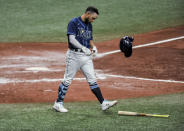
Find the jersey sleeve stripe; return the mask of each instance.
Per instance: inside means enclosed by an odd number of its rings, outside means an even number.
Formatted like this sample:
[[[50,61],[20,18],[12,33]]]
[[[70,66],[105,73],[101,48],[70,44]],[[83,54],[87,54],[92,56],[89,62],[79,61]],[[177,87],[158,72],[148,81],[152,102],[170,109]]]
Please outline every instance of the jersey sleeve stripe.
[[[76,35],[76,34],[71,32],[67,32],[67,35]]]

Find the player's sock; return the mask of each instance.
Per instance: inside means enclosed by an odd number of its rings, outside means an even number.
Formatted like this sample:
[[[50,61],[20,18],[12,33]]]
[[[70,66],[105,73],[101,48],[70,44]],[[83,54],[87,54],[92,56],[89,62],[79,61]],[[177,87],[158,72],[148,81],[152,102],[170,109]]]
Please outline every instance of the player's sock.
[[[58,90],[58,95],[57,102],[63,102],[65,96],[68,89],[68,86],[66,86],[62,83],[61,83]]]
[[[104,100],[103,96],[102,95],[101,91],[97,84],[97,83],[92,84],[94,85],[90,85],[91,90],[95,95],[100,103],[102,104]]]

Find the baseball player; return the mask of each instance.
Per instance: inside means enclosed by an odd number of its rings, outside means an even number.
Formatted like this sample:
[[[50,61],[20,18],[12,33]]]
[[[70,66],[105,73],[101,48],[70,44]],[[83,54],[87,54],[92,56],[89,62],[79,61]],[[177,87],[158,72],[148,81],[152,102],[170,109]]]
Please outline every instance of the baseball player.
[[[72,81],[77,71],[80,69],[86,78],[89,84],[91,90],[94,94],[100,103],[101,105],[102,110],[106,110],[110,107],[111,107],[117,103],[117,101],[110,101],[104,100],[104,98],[98,85],[97,82],[95,75],[93,63],[92,59],[93,55],[96,55],[98,51],[97,50],[96,46],[94,45],[92,31],[92,25],[91,23],[95,21],[98,17],[99,13],[97,8],[91,6],[86,9],[85,13],[81,16],[74,18],[69,22],[67,30],[68,42],[68,48],[69,48],[66,55],[66,67],[64,77],[64,79],[59,86],[58,92],[58,96],[56,102],[55,102],[53,107],[56,111],[63,112],[68,112],[68,111],[63,105],[63,101],[68,89],[68,88]]]

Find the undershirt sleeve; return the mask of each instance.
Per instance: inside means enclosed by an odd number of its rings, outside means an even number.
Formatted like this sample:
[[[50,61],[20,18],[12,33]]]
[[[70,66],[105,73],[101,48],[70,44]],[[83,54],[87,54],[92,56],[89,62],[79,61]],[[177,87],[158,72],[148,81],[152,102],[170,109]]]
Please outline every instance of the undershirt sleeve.
[[[76,48],[81,49],[83,46],[75,39],[75,35],[69,35],[69,42]]]

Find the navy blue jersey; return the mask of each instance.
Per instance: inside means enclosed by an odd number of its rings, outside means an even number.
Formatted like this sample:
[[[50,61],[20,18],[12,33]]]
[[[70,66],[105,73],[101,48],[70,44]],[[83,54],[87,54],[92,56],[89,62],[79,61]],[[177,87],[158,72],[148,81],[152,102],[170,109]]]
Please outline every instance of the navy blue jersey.
[[[87,24],[82,21],[81,17],[78,17],[74,18],[69,22],[67,30],[67,34],[68,36],[71,35],[75,35],[76,40],[82,45],[88,48],[90,48],[90,40],[94,39],[93,38],[92,33],[92,25],[91,23],[87,23]],[[69,46],[70,49],[74,49],[76,47],[73,47],[73,46],[68,40]]]

